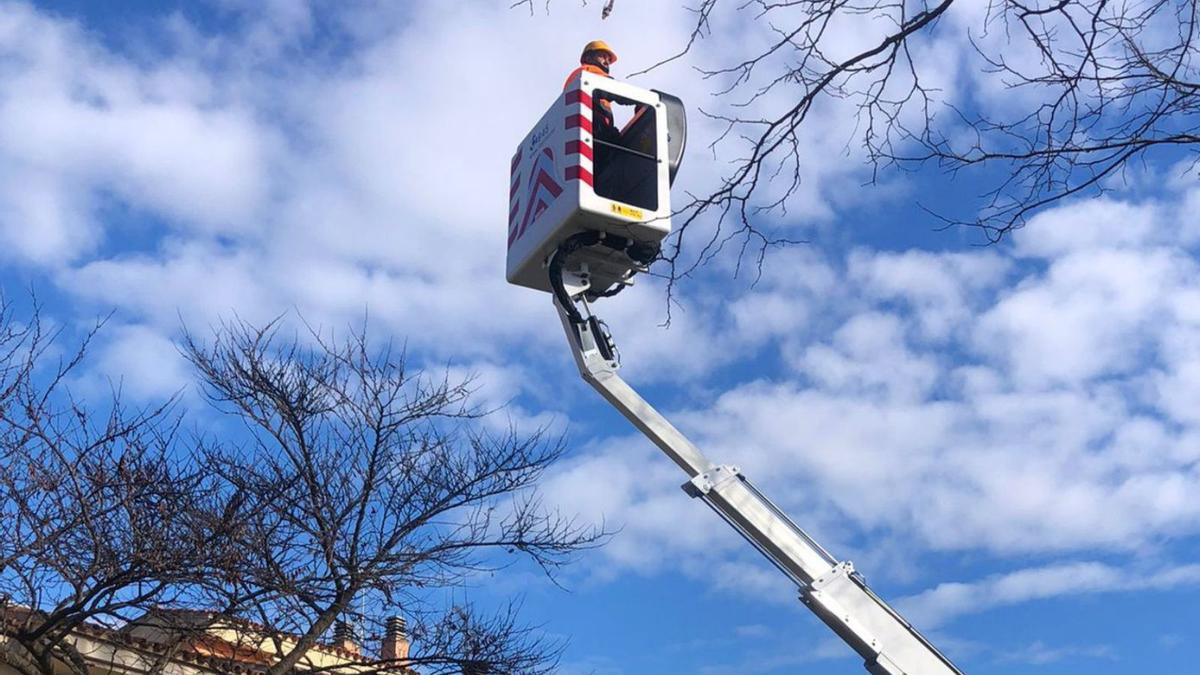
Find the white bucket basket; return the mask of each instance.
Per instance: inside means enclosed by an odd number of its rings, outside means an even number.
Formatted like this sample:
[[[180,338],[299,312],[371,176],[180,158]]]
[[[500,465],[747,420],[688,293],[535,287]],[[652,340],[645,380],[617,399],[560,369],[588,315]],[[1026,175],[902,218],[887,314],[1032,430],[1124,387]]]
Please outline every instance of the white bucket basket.
[[[683,149],[684,128],[682,106],[674,97],[583,71],[572,81],[519,145],[511,161],[506,278],[510,283],[550,292],[545,262],[566,238],[581,231],[600,231],[656,247],[670,231],[670,185]],[[596,249],[582,255],[594,289],[601,289],[629,279],[638,266],[620,251]],[[634,107],[633,118],[621,129],[619,138],[599,139],[593,135],[594,108],[600,99],[615,100]]]

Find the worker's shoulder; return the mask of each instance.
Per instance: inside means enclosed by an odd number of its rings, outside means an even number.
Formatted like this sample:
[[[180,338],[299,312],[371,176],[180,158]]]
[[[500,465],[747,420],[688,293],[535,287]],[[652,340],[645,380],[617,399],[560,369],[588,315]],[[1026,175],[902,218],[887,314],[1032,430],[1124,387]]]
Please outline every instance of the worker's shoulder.
[[[602,69],[597,66],[590,64],[584,64],[577,67],[569,74],[564,83],[564,91],[569,88],[572,81],[575,78],[582,72],[586,72],[599,75],[605,77],[612,77]]]

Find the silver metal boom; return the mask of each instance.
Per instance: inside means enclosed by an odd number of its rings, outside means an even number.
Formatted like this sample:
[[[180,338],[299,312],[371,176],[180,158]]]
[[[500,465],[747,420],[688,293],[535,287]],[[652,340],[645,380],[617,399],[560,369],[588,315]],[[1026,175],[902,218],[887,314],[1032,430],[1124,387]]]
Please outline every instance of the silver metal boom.
[[[681,487],[690,495],[703,500],[798,586],[801,600],[864,659],[866,670],[876,675],[963,675],[959,670],[891,607],[871,591],[849,561],[839,562],[762,494],[733,466],[710,463],[704,454],[617,374],[619,366],[609,336],[600,333],[600,324],[591,315],[583,295],[588,286],[586,279],[567,272],[563,278],[571,302],[583,310],[577,322],[556,294],[555,302],[581,376],[686,473],[690,479]]]

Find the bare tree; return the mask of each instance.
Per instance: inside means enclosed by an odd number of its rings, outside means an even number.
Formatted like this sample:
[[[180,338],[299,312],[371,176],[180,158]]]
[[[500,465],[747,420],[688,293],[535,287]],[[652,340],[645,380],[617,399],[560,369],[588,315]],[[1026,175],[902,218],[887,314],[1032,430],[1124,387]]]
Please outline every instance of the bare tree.
[[[1036,212],[1069,197],[1100,194],[1140,160],[1193,158],[1200,143],[1200,52],[1196,0],[869,0],[698,0],[688,5],[696,16],[690,40],[658,66],[695,50],[698,45],[748,22],[763,27],[773,39],[744,41],[743,53],[728,63],[699,69],[714,86],[715,100],[700,110],[725,128],[711,150],[729,163],[723,179],[711,192],[685,201],[677,220],[675,244],[664,253],[673,281],[731,241],[759,254],[786,240],[773,233],[762,216],[783,212],[794,201],[806,162],[825,161],[809,155],[801,134],[818,112],[847,111],[857,119],[849,145],[861,147],[874,182],[888,168],[914,169],[930,163],[954,175],[970,168],[985,187],[976,211],[956,216],[937,203],[926,205],[942,224],[973,226],[994,242],[1026,223]],[[944,58],[956,59],[975,85],[962,88],[1004,90],[1015,104],[999,106],[964,95],[954,99],[931,83]],[[935,41],[956,46],[950,56],[930,56]],[[533,8],[532,0],[514,4]],[[861,46],[847,52],[846,42]]]
[[[361,333],[343,340],[280,338],[276,324],[259,329],[241,322],[221,326],[207,343],[188,335],[182,352],[196,367],[208,399],[234,423],[217,434],[186,434],[174,399],[148,408],[128,408],[117,390],[102,405],[89,407],[67,387],[80,373],[93,330],[75,350],[63,352],[61,335],[45,328],[35,307],[30,321],[18,321],[8,303],[0,303],[0,659],[25,675],[94,672],[97,658],[134,658],[141,673],[165,672],[182,658],[217,671],[249,665],[266,673],[339,672],[501,673],[540,673],[552,671],[562,646],[521,621],[516,605],[485,611],[472,606],[466,590],[477,576],[526,558],[550,574],[578,551],[603,541],[604,532],[577,526],[540,505],[535,488],[541,473],[563,452],[562,440],[539,429],[523,433],[472,404],[472,384],[410,370],[402,352],[372,349]],[[412,650],[364,645],[396,614],[407,616]],[[330,650],[338,625],[355,641],[353,658],[313,659]]]
[[[58,331],[47,331],[35,306],[30,321],[16,321],[11,303],[0,298],[0,533],[0,630],[7,638],[6,660],[25,673],[90,672],[72,637],[82,626],[116,626],[152,607],[187,602],[222,558],[221,518],[198,517],[214,505],[212,484],[196,466],[173,454],[177,417],[172,412],[173,400],[152,408],[128,409],[116,391],[100,410],[89,408],[71,395],[64,383],[77,371],[94,330],[65,359],[52,356],[62,347]]]
[[[485,666],[490,673],[548,673],[556,662],[558,647],[520,624],[514,609],[484,616],[459,599],[446,600],[445,589],[459,588],[476,573],[509,563],[505,554],[521,554],[550,572],[579,550],[600,542],[604,533],[580,527],[540,507],[534,487],[544,471],[563,451],[562,443],[540,430],[525,434],[488,425],[487,412],[471,405],[471,383],[410,371],[403,352],[371,349],[362,332],[339,340],[312,333],[310,346],[280,337],[276,324],[259,329],[241,322],[222,325],[208,346],[189,336],[184,353],[199,371],[210,402],[245,424],[247,436],[243,444],[218,443],[206,449],[207,464],[240,496],[253,517],[237,535],[246,563],[230,586],[231,598],[254,597],[252,618],[273,635],[296,635],[296,642],[276,644],[281,657],[267,672],[288,673],[338,620],[371,626],[382,622],[390,609],[402,608],[409,617],[415,649],[406,664],[422,666],[421,673],[459,672],[467,665]]]

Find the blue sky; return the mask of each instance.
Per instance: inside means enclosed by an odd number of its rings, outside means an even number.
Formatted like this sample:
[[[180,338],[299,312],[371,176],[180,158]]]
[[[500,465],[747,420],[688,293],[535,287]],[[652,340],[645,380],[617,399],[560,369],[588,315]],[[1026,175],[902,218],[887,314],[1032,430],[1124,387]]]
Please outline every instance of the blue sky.
[[[622,3],[601,23],[598,3],[557,2],[550,13],[509,10],[507,0],[389,4],[369,2],[0,2],[0,282],[9,296],[35,289],[53,320],[75,327],[114,312],[76,389],[101,392],[118,379],[128,395],[148,401],[189,387],[190,374],[173,347],[181,323],[201,327],[233,314],[259,321],[293,310],[319,326],[343,326],[369,314],[373,329],[407,342],[413,359],[480,375],[481,397],[508,408],[518,424],[569,424],[572,452],[547,481],[546,497],[566,511],[622,528],[609,546],[584,556],[555,586],[519,568],[481,581],[470,594],[493,601],[520,594],[528,618],[570,639],[564,673],[860,673],[862,665],[797,603],[793,590],[703,507],[678,490],[683,477],[577,379],[548,296],[503,283],[507,169],[512,149],[557,93],[583,42],[602,36],[619,50],[618,76],[658,61],[687,40],[689,15],[673,0]],[[939,231],[916,204],[970,210],[979,177],[948,178],[936,173],[892,174],[870,187],[849,114],[830,103],[805,130],[804,181],[788,212],[762,224],[811,243],[772,253],[757,281],[721,256],[684,285],[667,329],[662,285],[649,280],[599,308],[621,342],[626,375],[718,461],[736,464],[841,559],[851,558],[874,586],[970,673],[1184,673],[1187,646],[1199,638],[1200,426],[1200,185],[1170,157],[1140,167],[1103,198],[1085,198],[1044,212],[1009,240],[988,248],[970,231]],[[694,67],[724,63],[764,37],[750,22],[729,22],[689,57],[635,80],[680,95],[691,107],[720,108]],[[954,14],[918,56],[933,64],[945,98],[987,108],[1028,105],[959,68],[971,14]],[[717,129],[693,114],[692,143],[677,190],[710,186],[723,167],[703,150]]]

